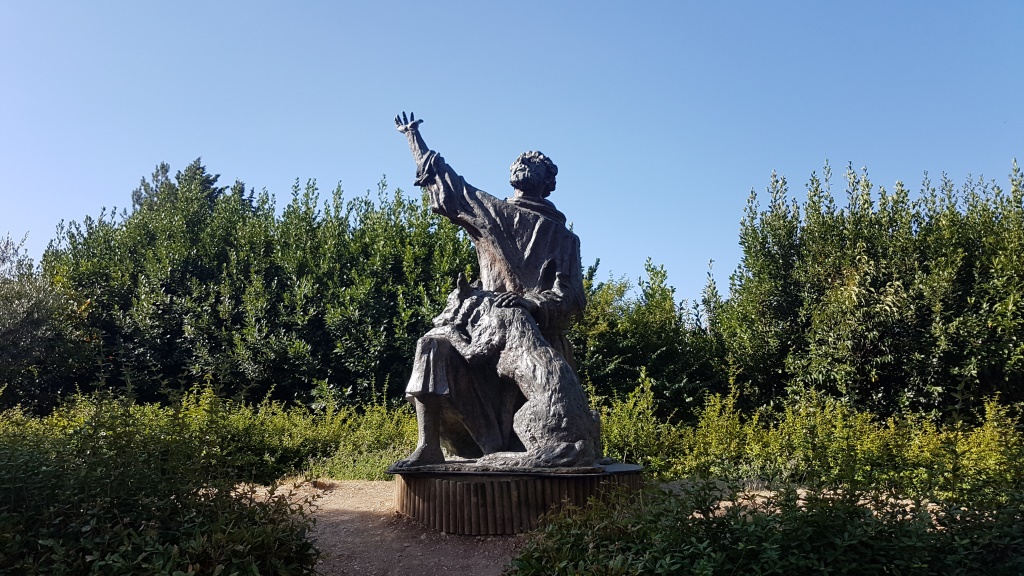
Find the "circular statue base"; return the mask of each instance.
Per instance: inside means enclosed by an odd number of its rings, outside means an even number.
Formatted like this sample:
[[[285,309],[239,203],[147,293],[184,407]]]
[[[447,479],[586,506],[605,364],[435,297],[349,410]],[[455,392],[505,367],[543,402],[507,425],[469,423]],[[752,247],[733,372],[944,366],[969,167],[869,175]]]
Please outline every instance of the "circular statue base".
[[[396,480],[396,507],[399,512],[428,527],[448,533],[468,535],[500,535],[521,533],[536,529],[541,515],[567,502],[579,506],[584,506],[590,497],[611,489],[639,490],[642,484],[642,466],[616,463],[591,469],[566,471],[535,470],[515,471],[504,470],[484,471],[448,465],[425,466],[414,469],[390,469]]]

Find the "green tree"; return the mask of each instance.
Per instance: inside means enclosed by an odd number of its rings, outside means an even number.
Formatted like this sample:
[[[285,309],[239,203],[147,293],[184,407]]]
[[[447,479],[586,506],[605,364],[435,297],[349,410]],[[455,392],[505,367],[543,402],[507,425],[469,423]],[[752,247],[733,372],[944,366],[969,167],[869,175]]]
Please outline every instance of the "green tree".
[[[792,351],[802,346],[803,328],[800,318],[801,286],[797,271],[803,248],[800,233],[800,211],[796,203],[789,200],[786,179],[773,173],[768,190],[770,200],[766,210],[760,211],[755,192],[751,192],[741,226],[739,242],[743,252],[740,265],[730,278],[730,298],[719,307],[717,325],[724,343],[729,381],[739,389],[747,407],[769,404],[782,395],[790,376],[786,367],[786,359]]]
[[[6,408],[15,405],[37,412],[45,412],[71,394],[75,393],[82,367],[89,359],[89,339],[81,328],[80,311],[88,306],[88,302],[79,305],[56,289],[39,274],[23,249],[23,242],[14,242],[9,235],[0,239],[0,407]]]
[[[474,260],[470,243],[457,229],[432,215],[424,200],[410,200],[399,190],[389,194],[383,181],[375,200],[367,196],[344,200],[340,187],[322,205],[315,181],[293,186],[291,201],[278,217],[270,194],[247,192],[242,182],[223,188],[197,159],[171,181],[164,163],[133,194],[134,211],[106,214],[64,227],[44,256],[44,270],[54,284],[91,302],[85,320],[99,338],[101,352],[93,378],[147,400],[164,398],[206,380],[223,395],[257,400],[269,394],[280,400],[306,400],[316,385],[356,403],[384,390],[399,395],[411,365],[413,345],[442,305],[458,272],[471,274]]]
[[[998,394],[1005,403],[1023,401],[1024,325],[1019,303],[1024,289],[1022,175],[1014,162],[1008,194],[993,182],[970,179],[959,189],[946,176],[936,189],[926,177],[921,194],[914,200],[899,181],[891,192],[874,188],[865,173],[846,168],[846,205],[838,209],[830,193],[828,165],[823,181],[812,175],[803,209],[786,199],[785,180],[773,175],[768,209],[761,211],[752,195],[741,229],[742,262],[732,279],[730,296],[713,316],[727,353],[729,374],[747,408],[772,402],[786,394],[817,390],[882,415],[914,410],[970,418],[986,399]]]
[[[724,375],[720,367],[720,341],[710,326],[707,315],[719,301],[711,280],[703,303],[677,302],[674,289],[667,282],[667,270],[648,260],[645,266],[647,276],[638,280],[638,293],[633,295],[630,281],[611,278],[604,282],[594,282],[599,262],[588,268],[583,278],[588,297],[587,309],[574,325],[569,336],[574,345],[579,375],[598,395],[624,398],[643,381],[652,388],[662,416],[677,412],[679,416],[688,415],[691,408],[701,405],[705,393],[723,391]]]

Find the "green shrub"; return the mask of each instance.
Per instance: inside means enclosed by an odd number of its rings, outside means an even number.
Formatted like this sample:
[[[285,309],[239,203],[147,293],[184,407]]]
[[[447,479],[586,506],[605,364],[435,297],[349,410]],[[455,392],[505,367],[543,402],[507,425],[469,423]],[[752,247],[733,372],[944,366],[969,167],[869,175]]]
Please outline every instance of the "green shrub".
[[[62,225],[41,260],[45,279],[80,302],[92,302],[80,315],[99,351],[90,363],[82,363],[78,382],[85,386],[101,381],[104,387],[128,391],[141,401],[166,401],[202,380],[214,382],[220,395],[256,402],[267,396],[287,402],[308,400],[313,381],[330,382],[348,404],[369,401],[379,382],[392,386],[391,395],[396,397],[411,367],[415,341],[428,329],[460,272],[470,276],[477,263],[468,237],[456,226],[431,212],[425,195],[389,192],[383,180],[376,194],[345,199],[340,187],[323,196],[312,179],[302,188],[297,179],[281,210],[268,192],[256,194],[239,181],[227,187],[197,159],[175,175],[164,162],[133,194],[131,212],[101,211],[100,216]]]
[[[580,509],[563,510],[534,535],[510,566],[510,575],[751,574],[892,574],[915,575],[938,574],[1020,574],[1024,567],[1024,501],[1018,494],[1008,507],[966,513],[954,508],[929,510],[920,503],[868,497],[859,493],[798,492],[792,489],[773,494],[750,494],[715,481],[674,485],[672,493],[651,488],[640,496],[621,495]]]
[[[766,195],[751,194],[739,231],[742,260],[730,280],[728,298],[710,309],[708,327],[721,338],[723,353],[718,357],[749,409],[782,402],[793,387],[813,388],[885,418],[913,411],[970,417],[986,399],[998,394],[1010,405],[1024,400],[1024,309],[1020,305],[1024,292],[1024,173],[1014,160],[1007,185],[972,177],[959,187],[945,176],[935,184],[926,175],[917,195],[898,181],[890,190],[873,185],[866,170],[845,169],[845,192],[834,196],[830,168],[826,163],[821,177],[811,174],[803,202],[791,195],[786,179],[773,173]]]
[[[336,451],[328,457],[313,463],[310,470],[311,475],[346,480],[382,480],[391,478],[385,472],[393,463],[408,456],[417,444],[417,429],[415,415],[407,404],[399,408],[390,407],[385,403],[378,403],[359,408],[348,406],[339,409],[340,424]]]
[[[663,471],[669,464],[671,455],[677,451],[678,434],[675,426],[657,417],[652,380],[647,377],[646,372],[642,369],[639,386],[624,398],[614,398],[609,401],[599,398],[594,399],[601,412],[601,435],[605,456],[624,462],[639,464],[652,471]]]
[[[313,409],[268,401],[253,405],[217,397],[210,386],[187,391],[173,407],[134,404],[127,400],[98,396],[77,397],[41,418],[17,408],[0,412],[0,573],[57,574],[217,573],[311,574],[319,553],[306,536],[313,523],[305,502],[275,488],[280,477],[304,473],[346,479],[383,479],[387,467],[413,450],[416,439],[415,417],[407,407],[392,407],[383,400],[360,407],[341,405],[329,399]]]
[[[979,424],[972,426],[963,423],[941,426],[920,414],[889,418],[884,421],[830,397],[812,393],[792,398],[777,411],[765,409],[748,416],[739,411],[736,393],[728,396],[710,395],[692,426],[661,420],[655,416],[653,390],[643,382],[630,396],[602,403],[602,435],[607,456],[640,464],[663,479],[698,477],[741,481],[754,485],[777,486],[789,484],[822,488],[841,487],[942,500],[992,504],[1005,500],[1007,492],[1024,483],[1024,441],[1018,420],[996,400],[989,400],[975,419]]]
[[[583,314],[574,321],[567,335],[573,346],[577,370],[582,381],[602,395],[625,397],[641,379],[647,379],[654,392],[659,415],[666,416],[674,411],[687,413],[702,401],[705,394],[722,391],[726,386],[722,346],[717,334],[710,331],[707,320],[720,300],[711,273],[701,301],[677,300],[675,289],[669,285],[667,270],[648,259],[645,265],[646,277],[638,279],[635,284],[623,278],[610,278],[606,281],[596,281],[599,260],[586,269],[583,285],[586,293],[587,306]]]
[[[89,303],[75,302],[53,286],[47,279],[40,275],[23,248],[23,242],[16,242],[8,235],[0,238],[0,409],[18,405],[37,413],[47,412],[76,391],[76,376],[89,370],[92,357],[91,340],[85,333],[82,317]]]
[[[0,413],[0,571],[23,574],[255,573],[276,574],[312,574],[319,553],[306,536],[313,523],[307,509],[290,495],[271,488],[269,493],[237,489],[239,468],[217,442],[215,431],[224,421],[218,417],[197,423],[194,409],[171,410],[152,406],[134,406],[122,400],[85,399],[74,402],[43,419],[30,418],[18,409]]]
[[[267,400],[255,405],[223,399],[216,396],[210,388],[193,389],[180,400],[180,418],[184,426],[192,428],[195,433],[211,439],[212,449],[219,451],[235,477],[250,482],[269,483],[289,474],[293,474],[303,470],[311,459],[327,456],[340,441],[345,413],[332,407],[319,413],[314,413],[302,406],[286,408],[281,403]]]
[[[218,398],[209,387],[191,391],[182,398],[179,409],[183,423],[198,434],[211,439],[212,449],[219,452],[235,477],[250,482],[269,483],[286,475],[303,474],[341,479],[377,480],[391,478],[384,473],[390,465],[409,454],[415,448],[417,432],[415,416],[406,403],[396,406],[378,396],[371,402],[360,406],[342,405],[330,398],[316,404],[316,409],[299,406],[285,407],[281,403],[267,400],[255,405]]]

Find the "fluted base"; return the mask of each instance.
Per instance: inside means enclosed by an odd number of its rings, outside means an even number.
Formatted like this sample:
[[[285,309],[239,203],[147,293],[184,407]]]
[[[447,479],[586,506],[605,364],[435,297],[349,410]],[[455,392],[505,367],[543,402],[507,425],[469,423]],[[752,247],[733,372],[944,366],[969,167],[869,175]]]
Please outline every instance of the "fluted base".
[[[521,473],[504,471],[487,473],[447,472],[395,472],[397,510],[427,527],[452,534],[481,535],[515,534],[537,529],[539,516],[565,502],[581,506],[591,497],[611,488],[620,486],[627,490],[639,490],[642,484],[642,467],[633,465],[615,464],[602,468],[597,473],[577,474],[544,473],[534,471]]]

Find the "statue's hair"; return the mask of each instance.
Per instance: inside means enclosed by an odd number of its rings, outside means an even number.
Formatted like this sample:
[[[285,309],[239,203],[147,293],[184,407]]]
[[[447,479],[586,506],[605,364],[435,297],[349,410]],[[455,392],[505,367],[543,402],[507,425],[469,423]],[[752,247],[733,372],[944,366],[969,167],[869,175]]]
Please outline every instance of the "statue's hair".
[[[548,176],[545,182],[543,192],[548,193],[554,191],[556,184],[556,178],[558,170],[556,165],[545,155],[539,151],[528,151],[519,155],[516,162],[523,161],[527,161],[545,166]]]

